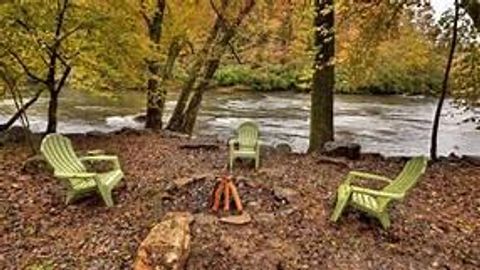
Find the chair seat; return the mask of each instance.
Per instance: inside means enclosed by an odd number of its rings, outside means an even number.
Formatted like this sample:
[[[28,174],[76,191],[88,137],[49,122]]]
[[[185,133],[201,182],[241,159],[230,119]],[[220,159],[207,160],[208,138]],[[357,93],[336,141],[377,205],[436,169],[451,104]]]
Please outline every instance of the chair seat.
[[[115,170],[105,173],[99,173],[98,176],[101,182],[103,183],[110,188],[115,186],[121,179],[123,176],[123,172],[120,170]]]
[[[256,151],[254,149],[248,150],[250,149],[240,149],[242,150],[237,150],[233,151],[233,154],[236,156],[254,156],[256,155]]]
[[[82,190],[95,189],[96,187],[96,183],[94,179],[92,178],[88,179],[84,179],[74,178],[75,179],[70,179],[70,182],[73,189],[78,190]]]

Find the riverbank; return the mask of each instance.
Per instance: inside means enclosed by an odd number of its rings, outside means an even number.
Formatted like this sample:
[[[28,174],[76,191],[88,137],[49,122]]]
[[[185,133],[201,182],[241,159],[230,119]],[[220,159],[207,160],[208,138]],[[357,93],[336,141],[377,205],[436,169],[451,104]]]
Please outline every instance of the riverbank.
[[[334,202],[336,188],[350,169],[364,170],[393,176],[403,167],[403,159],[385,159],[375,155],[362,156],[361,160],[330,163],[320,156],[282,153],[277,151],[267,151],[263,156],[261,169],[256,173],[246,163],[238,165],[236,172],[238,188],[247,212],[252,216],[253,221],[248,225],[238,226],[222,224],[208,212],[209,197],[215,183],[214,176],[222,174],[227,158],[226,144],[209,138],[208,143],[217,146],[206,149],[189,149],[181,147],[192,140],[168,134],[125,132],[120,134],[104,136],[73,136],[72,140],[78,151],[102,148],[108,153],[118,155],[126,175],[121,185],[114,192],[115,207],[109,209],[104,207],[100,199],[94,196],[69,206],[63,205],[64,193],[61,184],[48,173],[22,168],[29,154],[27,146],[17,144],[0,147],[0,210],[2,235],[0,239],[0,269],[23,269],[29,266],[51,266],[55,269],[128,269],[133,263],[138,246],[151,227],[170,211],[187,211],[193,213],[195,220],[192,226],[192,247],[187,269],[257,269],[261,265],[263,269],[394,269],[474,269],[480,267],[480,241],[477,236],[480,232],[479,167],[462,160],[450,160],[430,165],[426,174],[403,202],[396,203],[391,211],[393,224],[388,232],[383,231],[377,222],[351,210],[343,216],[338,224],[332,224],[328,221]],[[172,181],[184,178],[199,179],[180,187],[172,188]],[[279,198],[278,189],[288,189],[289,198]]]

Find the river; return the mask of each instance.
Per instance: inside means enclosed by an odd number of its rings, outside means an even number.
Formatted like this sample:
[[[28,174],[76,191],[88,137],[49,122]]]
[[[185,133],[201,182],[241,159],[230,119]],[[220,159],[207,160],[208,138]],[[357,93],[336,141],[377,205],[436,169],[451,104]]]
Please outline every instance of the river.
[[[346,95],[337,95],[335,102],[335,119],[336,139],[360,143],[364,152],[377,152],[389,156],[427,154],[429,149],[429,142],[431,130],[431,121],[435,106],[435,99],[426,97],[386,96]],[[261,126],[262,140],[271,145],[282,143],[289,143],[296,152],[304,152],[308,146],[310,100],[307,94],[288,92],[263,93],[247,91],[216,90],[210,92],[205,96],[195,131],[199,135],[217,135],[221,138],[225,139],[231,136],[235,127],[244,120],[253,119]],[[74,133],[94,131],[109,132],[125,127],[142,128],[142,124],[134,122],[134,116],[142,112],[144,108],[144,94],[137,92],[123,92],[117,95],[94,92],[84,92],[65,90],[61,96],[59,111],[59,131],[65,133]],[[480,112],[464,112],[447,102],[442,116],[439,137],[439,152],[444,155],[451,153],[480,155],[480,131],[475,129],[475,123],[462,123],[463,120],[473,116],[480,116]],[[45,119],[48,99],[42,97],[28,112],[33,131],[44,131],[46,124]],[[0,100],[0,121],[4,122],[13,110],[12,100]],[[167,105],[166,121],[175,104],[175,95],[170,95]]]

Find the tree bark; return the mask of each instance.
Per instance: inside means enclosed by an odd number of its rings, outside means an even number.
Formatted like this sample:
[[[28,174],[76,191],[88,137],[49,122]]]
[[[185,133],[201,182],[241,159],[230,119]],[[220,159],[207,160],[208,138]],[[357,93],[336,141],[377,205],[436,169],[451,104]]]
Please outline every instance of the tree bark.
[[[182,91],[169,124],[168,129],[179,132],[190,134],[193,132],[197,117],[204,94],[208,87],[210,82],[214,75],[220,64],[221,58],[225,53],[230,41],[235,35],[244,18],[249,14],[255,4],[255,0],[246,0],[246,3],[233,22],[228,22],[222,13],[228,5],[228,1],[223,0],[221,10],[218,10],[212,2],[212,7],[217,15],[217,19],[209,37],[199,57],[191,70],[190,77]],[[199,77],[198,73],[202,73]]]
[[[333,141],[334,137],[333,111],[335,79],[335,57],[334,0],[315,0],[315,17],[314,21],[315,33],[315,46],[317,50],[314,63],[314,70],[311,97],[310,128],[310,139],[309,152],[321,150],[324,144],[329,141]]]
[[[460,8],[458,0],[455,0],[455,11],[453,28],[453,32],[450,51],[448,57],[443,81],[441,94],[439,98],[437,106],[434,117],[432,131],[431,143],[430,152],[430,158],[433,160],[437,160],[438,131],[440,123],[440,119],[443,106],[447,94],[448,88],[449,78],[452,66],[454,56],[457,43],[458,30],[459,10]]]
[[[158,60],[152,58],[148,60],[148,69],[150,76],[147,83],[147,103],[146,122],[145,127],[152,129],[161,129],[163,124],[162,119],[166,96],[166,92],[158,87],[160,86],[159,78],[159,72],[160,70]],[[155,13],[152,19],[150,19],[145,15],[148,28],[149,36],[150,41],[153,43],[153,50],[157,52],[159,46],[162,34],[163,22],[165,7],[166,5],[165,0],[157,0]]]
[[[46,134],[55,133],[57,128],[57,124],[58,118],[57,120],[58,100],[58,94],[60,94],[56,91],[50,91],[50,96],[48,110],[48,122],[47,127]]]
[[[462,3],[461,2],[463,8],[465,8],[465,9],[471,18],[473,22],[475,27],[479,30],[480,30],[480,2],[477,0],[463,0]]]
[[[194,63],[190,68],[189,72],[189,76],[187,80],[183,86],[175,107],[171,117],[168,124],[167,129],[174,131],[178,131],[182,130],[183,123],[185,119],[185,111],[195,86],[197,80],[204,64],[215,42],[218,37],[220,28],[222,24],[221,20],[218,16],[213,27],[210,32],[208,37],[202,49],[199,53]],[[224,7],[228,7],[228,2],[224,2]]]

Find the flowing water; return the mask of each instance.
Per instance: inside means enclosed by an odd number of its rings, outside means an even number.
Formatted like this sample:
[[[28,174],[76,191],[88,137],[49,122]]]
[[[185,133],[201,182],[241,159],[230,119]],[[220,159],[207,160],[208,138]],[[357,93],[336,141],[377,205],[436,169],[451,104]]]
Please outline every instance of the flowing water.
[[[431,121],[435,106],[435,99],[422,97],[350,95],[337,95],[335,102],[335,119],[336,139],[360,143],[364,152],[378,152],[390,156],[424,154],[428,153],[431,128]],[[264,93],[244,91],[215,90],[205,96],[194,134],[205,135],[217,135],[221,138],[225,139],[231,136],[235,127],[247,119],[253,119],[261,125],[262,140],[271,145],[282,143],[289,143],[295,151],[301,152],[306,150],[308,146],[310,98],[307,94],[284,92]],[[61,97],[59,112],[59,132],[76,133],[94,131],[113,131],[125,127],[142,128],[142,124],[135,121],[133,116],[143,112],[145,100],[144,94],[139,92],[123,92],[117,96],[94,93],[65,90]],[[480,116],[480,112],[463,112],[447,102],[442,116],[439,137],[439,152],[444,155],[453,152],[460,154],[480,154],[480,131],[475,129],[475,123],[462,123],[462,120],[475,116]],[[46,125],[45,118],[48,99],[42,97],[28,113],[32,129],[36,131],[43,131]],[[0,121],[4,122],[13,110],[13,102],[9,100],[0,100]],[[167,104],[167,119],[175,104],[176,96],[171,95]]]

